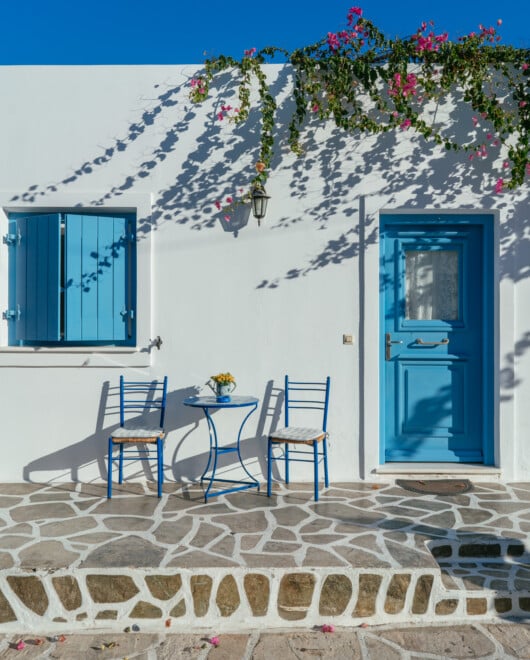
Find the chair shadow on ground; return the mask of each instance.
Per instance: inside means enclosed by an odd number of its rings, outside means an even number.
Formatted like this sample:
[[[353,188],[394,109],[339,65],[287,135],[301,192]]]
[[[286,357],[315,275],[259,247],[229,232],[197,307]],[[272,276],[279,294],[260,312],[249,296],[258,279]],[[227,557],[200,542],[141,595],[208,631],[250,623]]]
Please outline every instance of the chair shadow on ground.
[[[107,441],[110,434],[119,424],[119,386],[112,386],[108,380],[102,386],[94,433],[79,441],[42,456],[28,463],[23,470],[23,481],[39,483],[38,472],[56,472],[62,479],[68,474],[68,479],[74,482],[80,481],[80,470],[94,464],[98,466],[99,476],[102,480],[107,480]],[[187,453],[189,443],[208,448],[208,433],[202,411],[184,406],[183,400],[198,393],[195,385],[168,392],[165,425],[166,434],[165,453],[165,474],[171,473],[176,482],[198,482],[207,464],[209,453],[208,449],[181,459],[180,455]],[[277,427],[283,402],[283,390],[274,387],[273,381],[268,381],[260,405],[256,431],[252,432],[252,423],[245,426],[241,443],[241,456],[259,481],[266,473],[266,441],[269,430]],[[155,480],[149,461],[138,459],[139,469],[133,472],[129,469],[125,479],[144,478]],[[225,454],[219,464],[219,471],[227,470],[237,459],[234,454]],[[152,414],[154,426],[158,425],[158,410],[141,417],[148,425]],[[220,411],[213,411],[214,416]],[[136,466],[136,461],[130,463]]]

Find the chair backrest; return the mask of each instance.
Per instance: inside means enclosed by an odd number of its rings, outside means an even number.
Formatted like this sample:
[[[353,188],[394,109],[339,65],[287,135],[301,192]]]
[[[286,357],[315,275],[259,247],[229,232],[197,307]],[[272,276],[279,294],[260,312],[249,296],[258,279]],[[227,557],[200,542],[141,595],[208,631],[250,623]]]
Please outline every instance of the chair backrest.
[[[120,426],[124,426],[127,413],[133,413],[146,414],[156,410],[160,410],[160,416],[159,425],[162,429],[164,425],[167,391],[167,375],[162,380],[142,381],[126,381],[122,374],[120,377]]]
[[[296,410],[322,411],[322,430],[327,432],[327,421],[330,386],[330,378],[328,375],[324,381],[298,381],[290,380],[288,374],[285,377],[285,426],[288,427],[291,419],[291,411]]]

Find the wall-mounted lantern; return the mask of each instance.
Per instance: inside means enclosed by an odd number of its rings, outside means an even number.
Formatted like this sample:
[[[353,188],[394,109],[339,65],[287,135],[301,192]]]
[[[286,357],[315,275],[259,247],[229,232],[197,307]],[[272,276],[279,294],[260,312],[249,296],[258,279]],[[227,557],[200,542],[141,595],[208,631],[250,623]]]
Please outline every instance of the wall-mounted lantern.
[[[259,186],[255,186],[252,190],[251,196],[251,200],[253,215],[258,221],[258,225],[260,225],[260,220],[265,217],[267,206],[268,201],[271,197],[266,194],[265,188]]]

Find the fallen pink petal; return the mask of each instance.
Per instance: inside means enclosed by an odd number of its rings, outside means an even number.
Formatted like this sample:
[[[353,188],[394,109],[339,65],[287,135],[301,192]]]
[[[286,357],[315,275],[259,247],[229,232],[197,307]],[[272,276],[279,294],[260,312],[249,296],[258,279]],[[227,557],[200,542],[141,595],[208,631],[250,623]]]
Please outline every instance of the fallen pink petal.
[[[18,650],[22,650],[24,649],[26,645],[24,641],[23,640],[19,640],[16,645],[16,649]]]
[[[214,636],[209,639],[209,641],[212,645],[216,647],[219,646],[220,642],[220,638],[218,636]]]

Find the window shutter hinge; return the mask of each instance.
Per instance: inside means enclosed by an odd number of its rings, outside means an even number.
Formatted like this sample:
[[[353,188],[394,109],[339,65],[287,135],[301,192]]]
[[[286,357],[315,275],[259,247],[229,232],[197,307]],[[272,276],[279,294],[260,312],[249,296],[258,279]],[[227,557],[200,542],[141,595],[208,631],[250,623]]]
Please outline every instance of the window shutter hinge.
[[[21,235],[19,231],[18,230],[16,234],[12,233],[8,233],[3,236],[3,243],[9,246],[16,246],[20,244],[21,240]]]
[[[121,315],[125,318],[123,319],[128,318],[132,320],[134,319],[134,309],[124,309],[121,311]]]
[[[123,240],[130,243],[134,243],[136,239],[135,235],[131,232],[128,232],[122,235],[122,240]]]
[[[21,315],[20,308],[18,304],[16,310],[15,309],[11,309],[5,310],[2,314],[2,318],[5,320],[19,320]]]

